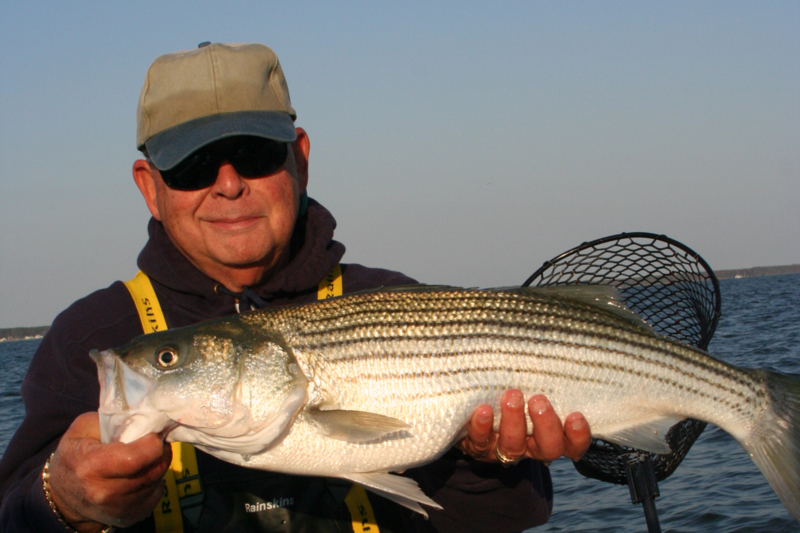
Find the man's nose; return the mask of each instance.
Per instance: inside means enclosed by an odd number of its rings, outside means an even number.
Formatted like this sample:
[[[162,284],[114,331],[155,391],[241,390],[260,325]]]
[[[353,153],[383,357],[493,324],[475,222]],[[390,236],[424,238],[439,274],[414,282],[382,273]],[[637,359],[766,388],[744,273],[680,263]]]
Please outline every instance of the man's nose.
[[[229,161],[225,160],[220,164],[216,181],[212,187],[214,194],[220,195],[230,199],[234,199],[242,195],[247,186],[242,176],[238,174],[234,166]]]

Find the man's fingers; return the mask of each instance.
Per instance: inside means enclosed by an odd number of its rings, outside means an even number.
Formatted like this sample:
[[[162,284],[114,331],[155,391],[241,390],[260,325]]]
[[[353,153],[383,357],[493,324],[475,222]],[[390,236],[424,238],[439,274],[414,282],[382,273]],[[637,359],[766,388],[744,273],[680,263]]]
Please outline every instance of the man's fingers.
[[[94,486],[86,493],[91,499],[92,503],[107,510],[114,509],[112,516],[122,516],[126,514],[129,504],[126,500],[139,502],[151,500],[155,494],[163,495],[163,477],[147,480],[143,478],[132,478],[116,480],[113,485],[105,483],[99,486]],[[119,494],[124,494],[125,498],[121,499]]]
[[[128,444],[112,443],[106,445],[108,455],[104,460],[102,467],[104,474],[108,477],[115,477],[119,478],[148,476],[151,471],[155,471],[155,477],[161,477],[171,461],[171,446],[167,443],[163,442],[158,434],[148,434]]]
[[[483,458],[488,455],[491,443],[493,424],[493,410],[487,405],[481,405],[473,413],[467,428],[467,436],[461,441],[461,448],[464,452],[477,458]]]
[[[587,450],[591,442],[591,431],[588,423],[581,413],[571,413],[565,420],[564,428],[565,442],[565,446],[564,455],[574,461],[578,461]]]
[[[57,507],[68,522],[78,524],[91,523],[97,526],[101,524],[129,525],[150,513],[163,492],[163,475],[171,461],[171,446],[163,441],[158,434],[150,434],[128,444],[117,442],[104,444],[99,441],[99,419],[97,413],[88,413],[78,417],[63,436],[50,463],[50,490]]]
[[[125,494],[124,498],[120,498],[118,492],[111,492],[103,494],[97,494],[95,502],[92,507],[95,514],[94,520],[102,524],[111,524],[121,527],[130,526],[151,514],[163,495],[163,481],[159,480],[149,484],[132,488]]]
[[[491,462],[499,460],[506,462],[514,461],[524,456],[548,462],[564,456],[576,461],[585,453],[591,443],[591,433],[587,420],[579,413],[572,413],[566,418],[563,427],[560,418],[544,395],[533,396],[527,404],[533,426],[533,435],[527,435],[527,424],[523,394],[519,390],[511,389],[504,394],[501,401],[501,416],[498,432],[493,432],[493,411],[488,405],[481,406],[474,411],[467,427],[467,436],[457,445],[461,450],[476,458]]]
[[[62,439],[64,446],[60,446],[59,461],[63,459],[69,467],[78,470],[78,466],[72,464],[73,460],[84,465],[88,475],[109,478],[117,478],[136,477],[152,469],[161,470],[160,477],[171,460],[171,447],[162,441],[160,436],[153,434],[146,435],[129,444],[119,442],[100,444],[99,418],[97,412],[83,414],[76,418]],[[72,453],[67,453],[65,448],[70,449]]]
[[[526,450],[527,428],[524,405],[524,398],[521,391],[513,389],[506,392],[501,401],[501,417],[499,427],[499,433],[496,444],[498,456],[513,460],[520,458],[525,455]]]
[[[528,444],[530,451],[534,458],[546,461],[552,461],[562,456],[565,448],[565,437],[560,418],[544,395],[535,395],[530,399],[528,404],[533,424],[533,435]]]

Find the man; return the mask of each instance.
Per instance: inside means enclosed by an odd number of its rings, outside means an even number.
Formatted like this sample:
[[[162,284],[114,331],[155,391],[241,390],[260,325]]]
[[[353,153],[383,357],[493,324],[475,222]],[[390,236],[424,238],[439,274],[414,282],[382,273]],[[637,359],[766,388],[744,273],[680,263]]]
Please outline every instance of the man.
[[[149,279],[170,329],[260,306],[272,306],[315,301],[319,284],[339,263],[345,248],[332,239],[335,221],[328,211],[307,196],[309,139],[304,130],[294,127],[295,114],[277,56],[263,45],[202,44],[198,49],[159,57],[149,69],[139,102],[137,146],[148,159],[135,161],[132,174],[152,215],[148,241],[137,262]],[[101,444],[97,413],[99,388],[95,367],[87,351],[118,346],[143,332],[134,302],[124,283],[118,282],[77,302],[58,317],[37,351],[21,389],[27,414],[0,463],[0,527],[4,531],[102,531],[113,525],[132,531],[155,531],[154,509],[171,510],[162,501],[165,475],[173,454],[160,435],[151,434],[129,444]],[[432,512],[429,521],[381,497],[370,494],[368,504],[381,531],[432,530],[516,531],[547,521],[553,501],[548,469],[537,461],[516,461],[525,457],[548,461],[564,455],[577,460],[589,445],[589,429],[581,414],[570,415],[564,427],[543,395],[529,399],[535,434],[527,437],[523,397],[518,390],[504,395],[499,433],[492,433],[493,412],[487,405],[477,409],[460,446],[435,463],[406,473],[445,510]],[[338,481],[249,470],[226,463],[197,451],[202,498],[196,513],[183,512],[182,531],[351,531],[358,526],[347,510],[348,485]],[[414,282],[398,272],[341,264],[343,292]]]

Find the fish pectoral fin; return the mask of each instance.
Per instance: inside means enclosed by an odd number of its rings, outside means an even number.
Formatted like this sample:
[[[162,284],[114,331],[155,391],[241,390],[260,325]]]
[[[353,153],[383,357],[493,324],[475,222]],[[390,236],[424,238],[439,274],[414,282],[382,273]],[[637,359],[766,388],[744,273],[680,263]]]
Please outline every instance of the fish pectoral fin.
[[[593,434],[594,437],[620,445],[659,454],[668,454],[673,452],[666,441],[667,433],[672,426],[678,423],[683,419],[672,417],[662,417],[655,419],[651,419],[645,422],[608,431],[598,434]]]
[[[409,425],[401,420],[383,415],[362,411],[340,410],[329,410],[309,409],[309,415],[315,422],[322,433],[331,438],[354,443],[360,443],[373,441],[392,433],[409,429]]]
[[[443,509],[440,505],[425,495],[413,479],[382,472],[375,472],[371,473],[356,473],[340,476],[341,478],[346,479],[378,494],[396,503],[421,514],[427,518],[428,514],[419,504],[423,504],[438,509]]]

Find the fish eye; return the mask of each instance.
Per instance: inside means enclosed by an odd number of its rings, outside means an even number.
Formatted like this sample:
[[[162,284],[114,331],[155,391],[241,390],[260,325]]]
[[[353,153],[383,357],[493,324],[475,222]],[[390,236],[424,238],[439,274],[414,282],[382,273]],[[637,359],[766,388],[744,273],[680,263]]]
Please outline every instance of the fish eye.
[[[160,348],[159,347],[156,358],[158,363],[161,367],[166,368],[173,366],[178,362],[179,358],[177,349],[171,346],[164,346]]]

